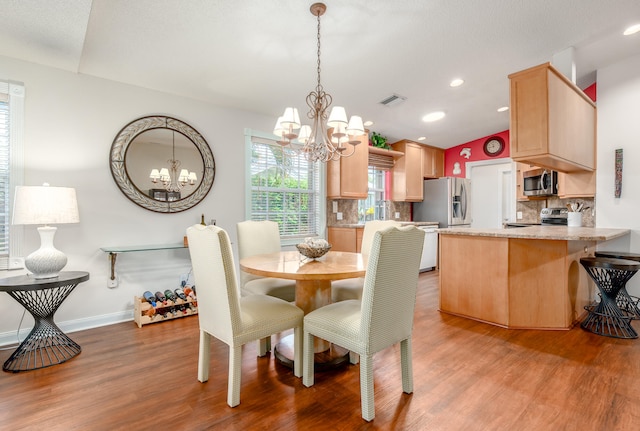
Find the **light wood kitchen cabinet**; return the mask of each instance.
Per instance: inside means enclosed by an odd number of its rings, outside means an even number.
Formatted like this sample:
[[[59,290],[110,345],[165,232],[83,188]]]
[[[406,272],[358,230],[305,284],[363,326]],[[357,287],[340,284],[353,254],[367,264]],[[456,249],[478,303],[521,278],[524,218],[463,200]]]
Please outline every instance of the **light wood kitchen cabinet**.
[[[354,154],[348,157],[343,157],[338,160],[327,162],[327,197],[332,198],[355,199],[366,199],[368,195],[368,137],[365,135],[358,139],[362,142],[355,146],[355,150]],[[351,146],[347,145],[347,151],[351,151]]]
[[[591,198],[595,197],[596,189],[596,171],[592,172],[574,172],[569,174],[565,173],[558,173],[558,196],[561,198]]]
[[[524,195],[524,172],[530,169],[531,165],[524,163],[516,162],[516,201],[527,201],[528,197]]]
[[[593,171],[596,167],[596,107],[589,97],[550,64],[547,63],[510,75],[510,124],[511,158],[516,161],[527,162],[562,172]]]
[[[444,176],[444,150],[438,148],[426,146],[422,146],[422,152],[423,150],[422,159],[423,161],[422,174],[424,178],[439,178]]]
[[[423,166],[422,158],[423,154],[422,145],[408,140],[403,140],[392,144],[393,150],[404,153],[404,157],[399,157],[396,161],[393,169],[392,186],[392,200],[399,201],[415,202],[423,200],[423,176],[422,172]]]
[[[331,245],[331,251],[360,252],[362,239],[363,229],[362,227],[353,228],[349,227],[327,227],[328,241]]]
[[[508,328],[529,329],[568,329],[585,314],[584,306],[590,304],[593,299],[593,285],[585,271],[580,269],[580,258],[594,254],[596,241],[555,240],[443,234],[439,235],[440,247],[440,311],[474,319]]]

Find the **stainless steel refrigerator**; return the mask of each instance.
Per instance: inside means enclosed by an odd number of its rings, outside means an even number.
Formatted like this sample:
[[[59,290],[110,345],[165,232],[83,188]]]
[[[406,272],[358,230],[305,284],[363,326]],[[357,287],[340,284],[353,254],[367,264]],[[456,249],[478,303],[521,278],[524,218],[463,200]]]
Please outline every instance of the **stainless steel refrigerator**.
[[[470,227],[471,223],[471,217],[470,198],[471,186],[470,179],[450,177],[445,177],[437,179],[424,180],[423,201],[413,203],[413,221],[437,221],[440,227]]]

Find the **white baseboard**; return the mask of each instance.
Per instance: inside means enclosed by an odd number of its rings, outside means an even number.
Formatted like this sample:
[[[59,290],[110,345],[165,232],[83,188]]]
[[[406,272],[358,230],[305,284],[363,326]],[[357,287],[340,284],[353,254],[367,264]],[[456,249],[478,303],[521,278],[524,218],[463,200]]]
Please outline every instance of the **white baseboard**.
[[[60,322],[56,322],[57,326],[65,333],[71,333],[79,331],[133,320],[133,310],[95,316],[86,318]],[[21,328],[17,336],[16,331],[0,333],[0,346],[3,346],[15,344],[16,345],[23,340],[28,335],[32,328]]]

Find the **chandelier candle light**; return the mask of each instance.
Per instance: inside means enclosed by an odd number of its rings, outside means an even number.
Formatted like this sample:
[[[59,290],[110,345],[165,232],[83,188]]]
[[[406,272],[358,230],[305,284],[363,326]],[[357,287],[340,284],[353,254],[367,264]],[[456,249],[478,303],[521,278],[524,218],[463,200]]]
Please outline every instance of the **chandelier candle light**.
[[[68,261],[65,254],[54,247],[53,241],[57,228],[48,224],[79,223],[79,216],[75,188],[51,187],[46,183],[42,186],[17,186],[16,190],[12,224],[17,225],[45,225],[37,228],[40,235],[41,247],[25,258],[25,266],[33,275],[34,279],[43,279],[57,277]]]
[[[301,126],[298,110],[292,107],[286,107],[283,116],[279,117],[273,132],[279,138],[278,143],[284,146],[289,144],[296,139],[303,145],[301,150],[307,160],[312,162],[321,161],[337,160],[341,157],[348,157],[354,154],[356,145],[360,143],[359,137],[365,134],[362,117],[353,115],[348,122],[345,107],[333,106],[327,121],[327,111],[333,101],[331,95],[325,92],[321,84],[320,37],[320,17],[326,12],[326,5],[322,3],[314,3],[310,8],[311,13],[317,17],[317,84],[316,89],[308,94],[306,100],[309,110],[307,116],[312,122],[312,126],[305,125]],[[345,151],[347,142],[352,146],[351,152]]]
[[[170,168],[152,169],[149,177],[154,184],[158,183],[158,180],[162,182],[164,188],[170,192],[178,192],[187,185],[194,185],[197,180],[197,176],[195,172],[190,172],[186,169],[182,169],[179,171],[181,164],[181,162],[175,158],[175,132],[172,133],[172,158],[166,161],[168,162]]]

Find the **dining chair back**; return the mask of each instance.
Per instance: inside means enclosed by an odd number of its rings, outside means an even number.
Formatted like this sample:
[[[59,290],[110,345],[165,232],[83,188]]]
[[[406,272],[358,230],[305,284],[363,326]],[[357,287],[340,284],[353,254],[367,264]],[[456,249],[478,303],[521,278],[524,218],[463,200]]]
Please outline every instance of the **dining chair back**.
[[[252,221],[250,220],[237,223],[238,253],[240,259],[251,256],[262,254],[281,252],[281,244],[278,223],[271,221]],[[295,281],[278,278],[262,277],[241,271],[241,292],[246,295],[251,294],[262,294],[276,297],[291,302],[295,300]]]
[[[353,278],[341,280],[332,281],[332,302],[336,302],[351,299],[361,299],[364,282],[364,277]],[[374,236],[377,231],[394,226],[398,227],[402,224],[393,220],[373,220],[365,223],[363,231],[361,246],[361,254],[369,256]]]
[[[424,238],[424,231],[412,226],[406,227],[390,227],[375,233],[367,265],[362,300],[347,300],[331,304],[313,311],[304,317],[303,385],[310,386],[314,384],[313,363],[313,340],[316,336],[347,349],[360,355],[361,410],[363,418],[368,421],[374,418],[373,354],[400,342],[402,382],[403,392],[413,393],[412,353],[411,342],[412,329],[420,260]]]
[[[215,337],[229,346],[229,366],[227,402],[231,408],[239,404],[242,354],[242,346],[248,342],[264,340],[274,334],[294,328],[294,375],[301,376],[301,345],[303,312],[296,306],[280,299],[263,295],[253,295],[241,297],[236,280],[235,266],[230,241],[226,231],[216,226],[205,226],[198,224],[187,228],[187,234],[194,279],[198,295],[198,311],[200,338],[198,366],[198,381],[205,382],[209,379],[210,356],[210,336]]]
[[[371,220],[364,224],[362,241],[361,246],[361,253],[365,255],[369,255],[370,254],[374,236],[376,232],[384,229],[390,227],[400,227],[401,223],[397,221],[393,220]]]

